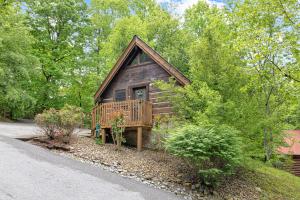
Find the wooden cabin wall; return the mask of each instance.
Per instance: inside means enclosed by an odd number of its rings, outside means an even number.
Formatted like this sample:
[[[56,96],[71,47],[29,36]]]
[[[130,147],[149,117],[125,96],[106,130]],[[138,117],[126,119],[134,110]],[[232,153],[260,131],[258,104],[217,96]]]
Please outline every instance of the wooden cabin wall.
[[[294,175],[299,176],[300,176],[300,155],[294,155],[293,158],[293,162],[294,162],[291,170]]]
[[[170,103],[170,102],[160,99],[159,98],[162,94],[162,92],[157,88],[151,85],[149,88],[149,99],[152,103],[152,111],[154,116],[157,115],[167,114],[171,114],[172,112],[172,107]]]
[[[100,98],[102,99],[101,103],[105,103],[114,101],[114,91],[121,89],[126,89],[126,98],[127,100],[131,99],[130,93],[130,87],[143,84],[149,85],[148,86],[149,101],[151,101],[153,105],[153,115],[164,114],[168,114],[172,113],[172,108],[169,102],[164,102],[158,101],[157,97],[161,94],[161,91],[153,86],[154,85],[150,83],[156,82],[154,81],[159,80],[169,81],[170,76],[165,70],[153,61],[149,63],[146,63],[134,66],[130,66],[122,67],[117,74],[113,79]]]

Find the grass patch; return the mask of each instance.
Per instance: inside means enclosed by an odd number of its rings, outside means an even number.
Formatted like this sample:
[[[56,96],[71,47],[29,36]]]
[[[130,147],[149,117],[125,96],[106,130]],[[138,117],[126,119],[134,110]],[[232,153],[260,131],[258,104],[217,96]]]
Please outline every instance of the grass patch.
[[[261,199],[284,200],[296,200],[300,199],[300,177],[295,176],[285,171],[281,170],[271,167],[265,165],[265,164],[255,161],[251,165],[250,169],[254,172],[253,176],[249,177],[251,181],[258,187],[262,190],[261,195]]]

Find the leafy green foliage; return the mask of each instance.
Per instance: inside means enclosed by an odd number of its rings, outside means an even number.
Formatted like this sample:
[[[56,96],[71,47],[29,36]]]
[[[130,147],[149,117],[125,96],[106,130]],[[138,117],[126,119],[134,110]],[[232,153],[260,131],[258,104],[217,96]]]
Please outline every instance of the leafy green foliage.
[[[95,139],[96,144],[100,145],[103,144],[102,141],[102,139],[98,137],[98,138]]]
[[[184,72],[188,72],[188,67],[186,64],[186,56],[184,48],[184,44],[189,42],[187,35],[184,30],[181,30],[179,22],[175,19],[152,0],[134,0],[126,1],[122,0],[116,1],[109,1],[95,0],[91,2],[92,6],[90,11],[92,15],[92,20],[95,25],[93,28],[97,37],[95,43],[93,43],[93,48],[97,56],[100,55],[100,64],[98,67],[98,72],[103,79],[108,72],[113,66],[117,59],[134,35],[137,35],[152,46],[159,52],[171,63],[179,67]]]
[[[63,108],[59,110],[58,115],[59,115],[60,123],[59,122],[60,129],[64,136],[70,137],[72,133],[73,133],[75,128],[80,126],[81,125],[83,121],[84,115],[82,112],[82,109],[78,107],[72,106],[66,104]]]
[[[175,155],[186,159],[194,165],[198,167],[200,176],[204,184],[214,186],[221,180],[220,178],[225,175],[231,174],[238,165],[239,165],[241,157],[240,146],[239,148],[240,142],[237,136],[237,131],[234,129],[226,126],[214,127],[207,127],[201,126],[187,125],[180,128],[171,135],[171,137],[166,140],[166,148]]]
[[[218,118],[217,113],[220,106],[220,102],[221,98],[218,92],[212,90],[208,87],[206,83],[198,80],[194,80],[191,84],[187,85],[184,87],[176,86],[175,80],[170,79],[169,83],[162,81],[156,81],[155,86],[159,88],[165,92],[158,98],[163,101],[167,100],[171,102],[174,110],[180,119],[191,122],[197,124],[208,125],[217,122]],[[172,93],[174,95],[168,95]]]
[[[168,114],[159,114],[161,115],[156,115],[153,120],[153,126],[151,134],[151,147],[157,149],[164,150],[165,148],[164,144],[165,140],[169,137],[170,133],[174,128],[178,127],[179,121],[178,117],[174,115]]]
[[[43,113],[36,115],[35,120],[35,121],[40,128],[41,128],[43,133],[51,139],[54,139],[59,137],[63,137],[64,141],[64,142],[68,143],[72,134],[73,133],[75,128],[80,126],[85,115],[81,112],[81,108],[76,107],[68,105],[65,105],[61,110],[57,110],[53,108],[44,111]]]
[[[251,92],[257,98],[252,100],[257,106],[257,114],[261,122],[256,126],[253,124],[250,125],[257,128],[257,136],[262,136],[265,160],[271,159],[274,151],[278,145],[277,139],[281,137],[280,132],[286,128],[290,128],[289,124],[286,123],[288,115],[292,112],[289,106],[295,103],[298,95],[295,93],[299,87],[299,62],[297,62],[298,54],[294,49],[299,48],[299,44],[295,44],[295,39],[299,33],[299,29],[295,27],[300,24],[294,20],[299,13],[299,2],[293,1],[273,1],[269,3],[266,1],[249,1],[237,2],[232,5],[232,11],[227,14],[234,25],[236,36],[231,39],[234,42],[233,49],[239,53],[243,52],[242,60],[247,62],[245,69],[249,70],[251,77],[246,87],[242,88],[247,92]],[[251,14],[248,13],[251,9]]]
[[[60,121],[58,111],[52,108],[48,110],[45,110],[43,113],[36,115],[35,120],[36,124],[41,128],[43,133],[50,139],[52,140],[53,139],[59,135],[59,132],[57,131],[60,123],[58,122]]]
[[[86,40],[88,35],[85,30],[89,23],[87,11],[87,6],[84,1],[80,0],[54,1],[33,1],[26,1],[28,23],[32,35],[35,39],[33,46],[33,54],[39,59],[40,63],[38,70],[39,76],[34,79],[36,90],[41,91],[36,95],[37,103],[36,111],[40,111],[50,107],[59,108],[63,106],[65,102],[65,98],[72,97],[81,100],[76,106],[83,106],[85,94],[82,94],[83,82],[89,74],[85,67],[84,58],[84,48],[86,48]],[[74,94],[73,90],[76,90],[76,97]],[[85,106],[91,106],[90,102]],[[68,102],[75,103],[73,100]],[[70,91],[68,87],[71,85]],[[89,102],[92,99],[88,98]]]
[[[25,18],[20,12],[20,4],[14,4],[9,1],[0,5],[0,82],[0,113],[7,113],[9,117],[15,119],[19,117],[23,117],[27,115],[31,115],[33,110],[36,105],[36,100],[31,93],[30,88],[32,85],[31,79],[35,74],[34,70],[38,63],[34,56],[31,53],[31,44],[33,43],[33,39],[29,32],[29,28],[25,24]]]
[[[296,17],[295,1],[287,1],[282,3],[278,1],[270,3],[259,1],[232,1],[227,10],[209,6],[204,2],[199,2],[187,11],[185,15],[185,28],[191,33],[192,41],[187,51],[189,56],[190,76],[193,85],[204,82],[209,90],[213,91],[219,95],[219,99],[213,103],[215,109],[207,112],[205,116],[209,115],[209,121],[229,125],[241,131],[245,143],[244,152],[249,156],[267,160],[275,156],[277,147],[281,144],[282,130],[291,128],[297,119],[294,105],[298,105],[299,100],[299,85],[297,80],[299,65],[296,52],[290,50],[298,47],[293,42],[298,31],[295,25],[299,22],[281,19],[287,18],[286,13],[289,9],[291,20]],[[194,104],[196,109],[190,112],[195,113],[195,110],[199,110],[196,105],[201,105],[198,98],[188,98],[189,102],[183,101],[181,106],[184,111],[186,106]],[[189,92],[195,96],[201,89],[196,88]],[[274,9],[274,13],[268,12]]]
[[[112,113],[110,124],[111,124],[111,132],[114,144],[116,145],[118,151],[119,149],[120,151],[121,145],[124,141],[125,143],[125,138],[123,136],[124,130],[125,132],[124,121],[124,117],[123,113],[117,112],[113,112],[115,113]]]

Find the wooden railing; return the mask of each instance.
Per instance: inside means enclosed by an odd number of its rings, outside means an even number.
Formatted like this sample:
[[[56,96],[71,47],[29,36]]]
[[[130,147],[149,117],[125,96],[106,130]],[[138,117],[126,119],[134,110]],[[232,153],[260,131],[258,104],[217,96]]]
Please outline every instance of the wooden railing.
[[[122,113],[124,117],[124,127],[130,127],[145,126],[152,127],[152,105],[149,101],[139,100],[126,100],[128,101],[115,102],[105,103],[98,105],[93,108],[92,115],[92,130],[96,129],[95,128],[97,123],[100,123],[101,128],[110,128],[111,126],[110,124],[112,120],[116,113]]]

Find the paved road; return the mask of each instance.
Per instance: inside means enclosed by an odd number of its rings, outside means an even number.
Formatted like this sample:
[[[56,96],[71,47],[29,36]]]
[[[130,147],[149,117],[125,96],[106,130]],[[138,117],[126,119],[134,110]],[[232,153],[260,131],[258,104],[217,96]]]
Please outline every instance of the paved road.
[[[26,138],[40,135],[41,133],[39,128],[33,123],[12,123],[0,122],[0,136],[2,135],[13,138]],[[90,130],[86,129],[78,129],[74,132],[80,135],[86,135],[90,134]]]
[[[3,129],[0,129],[0,200],[92,200],[160,200],[182,199],[170,193],[164,191],[158,190],[144,184],[139,183],[131,179],[125,178],[97,167],[64,157],[36,146],[14,139],[4,136]]]

